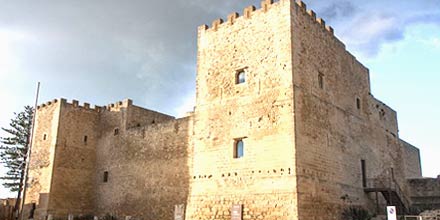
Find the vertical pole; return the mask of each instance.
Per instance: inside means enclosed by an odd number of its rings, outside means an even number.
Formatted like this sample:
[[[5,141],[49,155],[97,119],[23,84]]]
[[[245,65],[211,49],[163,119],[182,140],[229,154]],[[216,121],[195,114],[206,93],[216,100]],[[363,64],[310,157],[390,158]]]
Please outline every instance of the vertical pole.
[[[40,82],[37,82],[37,87],[35,99],[34,109],[32,121],[31,131],[29,144],[27,153],[27,157],[25,163],[25,168],[26,166],[25,172],[23,186],[23,195],[21,203],[20,215],[20,219],[23,220],[24,218],[23,212],[26,194],[28,177],[29,167],[30,166],[31,152],[33,139],[35,123],[36,119],[36,112],[38,104],[38,100],[40,88]]]

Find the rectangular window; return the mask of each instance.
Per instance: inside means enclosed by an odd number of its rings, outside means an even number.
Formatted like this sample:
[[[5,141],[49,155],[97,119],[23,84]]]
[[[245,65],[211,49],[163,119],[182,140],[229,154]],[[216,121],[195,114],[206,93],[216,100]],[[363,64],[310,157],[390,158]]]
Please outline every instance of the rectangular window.
[[[108,171],[105,171],[103,174],[103,182],[108,182]]]
[[[235,82],[237,84],[241,84],[246,82],[246,77],[245,68],[241,69],[236,71]]]
[[[367,187],[367,180],[366,169],[366,165],[365,160],[361,160],[361,164],[362,178],[362,185],[364,188]]]
[[[233,157],[237,159],[238,158],[242,158],[244,155],[244,144],[243,139],[235,139],[234,144],[234,153]]]
[[[84,136],[83,142],[86,144],[88,140],[88,136]]]
[[[119,133],[119,128],[115,128],[114,131],[114,136],[118,135]]]
[[[361,108],[361,103],[360,98],[356,98],[356,106],[359,111]]]

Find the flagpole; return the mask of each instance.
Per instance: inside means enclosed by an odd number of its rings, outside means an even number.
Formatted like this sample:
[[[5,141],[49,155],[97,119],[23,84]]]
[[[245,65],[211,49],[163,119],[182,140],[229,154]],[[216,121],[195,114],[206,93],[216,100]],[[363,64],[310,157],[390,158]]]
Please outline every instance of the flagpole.
[[[23,220],[24,218],[23,211],[25,202],[27,187],[28,176],[30,164],[31,154],[32,144],[33,140],[34,130],[36,118],[36,114],[38,103],[39,94],[40,88],[40,82],[37,83],[37,88],[36,92],[35,101],[33,112],[33,116],[32,120],[31,131],[26,159],[25,164],[25,171],[23,185],[23,192],[21,204],[20,213],[20,219]]]

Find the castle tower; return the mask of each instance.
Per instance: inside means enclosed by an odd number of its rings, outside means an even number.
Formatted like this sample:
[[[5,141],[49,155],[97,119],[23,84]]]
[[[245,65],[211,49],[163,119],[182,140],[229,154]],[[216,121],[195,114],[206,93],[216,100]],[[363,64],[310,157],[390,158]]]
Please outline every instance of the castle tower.
[[[243,217],[251,219],[340,219],[341,212],[349,206],[363,207],[374,213],[381,213],[385,204],[395,204],[402,214],[409,206],[405,180],[409,173],[402,160],[395,160],[405,154],[403,142],[399,139],[396,112],[372,96],[370,89],[369,71],[346,50],[344,45],[334,35],[333,28],[330,27],[301,1],[285,0],[276,1],[264,0],[258,10],[252,6],[246,8],[241,16],[237,13],[230,14],[226,21],[219,19],[214,21],[211,27],[201,26],[198,33],[197,104],[194,116],[194,126],[191,191],[188,206],[187,219],[229,219],[233,204],[243,208]],[[383,187],[389,189],[389,195],[378,190],[377,182],[387,182]],[[419,168],[410,174],[421,176]],[[408,158],[417,158],[416,153]],[[416,159],[410,163],[421,163]]]
[[[282,0],[273,5],[271,1],[262,1],[262,9],[257,10],[254,6],[247,7],[240,17],[237,12],[229,15],[227,21],[219,20],[214,21],[211,27],[201,26],[198,33],[197,96],[194,123],[192,170],[191,195],[188,205],[187,219],[229,219],[232,205],[243,205],[244,215],[249,219],[297,219],[296,204],[295,150],[294,145],[292,60],[291,1]]]
[[[99,123],[99,108],[94,109],[90,109],[90,105],[86,103],[82,106],[75,100],[71,103],[67,103],[65,99],[60,99],[49,102],[39,106],[37,110],[36,119],[36,126],[33,138],[33,145],[28,184],[28,191],[25,201],[26,206],[25,211],[25,218],[32,217],[35,219],[43,219],[50,215],[54,217],[59,216],[66,216],[70,213],[89,213],[93,212],[94,202],[95,180],[95,148],[99,135],[97,127]]]
[[[136,217],[144,220],[170,219],[177,214],[188,220],[226,219],[339,220],[343,211],[352,205],[380,215],[387,204],[396,205],[400,214],[409,208],[407,177],[421,177],[419,149],[399,139],[396,112],[371,95],[369,72],[345,47],[334,35],[333,30],[301,1],[287,0],[263,0],[259,9],[253,6],[246,7],[242,14],[231,13],[225,21],[217,19],[210,26],[199,26],[198,33],[196,110],[185,118],[177,118],[133,105],[130,99],[103,107],[92,108],[86,103],[81,107],[76,100],[69,104],[63,99],[42,104],[37,111],[37,121],[33,141],[34,146],[30,169],[29,190],[25,201],[27,205],[25,214],[39,220],[49,216],[64,218],[69,214],[103,216],[109,214],[118,218]]]
[[[188,185],[187,150],[189,139],[188,134],[192,132],[191,117],[176,119],[171,116],[136,106],[129,99],[101,107],[91,108],[87,102],[81,105],[75,100],[70,103],[63,99],[45,103],[39,106],[37,112],[27,195],[26,194],[24,217],[39,220],[46,219],[50,216],[60,219],[66,219],[68,215],[77,216],[110,215],[120,218],[127,216],[137,216],[147,220],[172,218],[174,204],[182,204],[186,202]]]

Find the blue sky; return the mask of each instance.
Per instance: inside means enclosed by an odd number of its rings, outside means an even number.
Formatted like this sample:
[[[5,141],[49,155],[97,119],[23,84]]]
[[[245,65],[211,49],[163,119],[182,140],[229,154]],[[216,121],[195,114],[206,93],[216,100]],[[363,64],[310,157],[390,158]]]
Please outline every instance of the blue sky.
[[[383,45],[378,55],[372,58],[366,60],[365,64],[370,67],[372,83],[372,90],[374,95],[397,110],[399,123],[400,137],[405,140],[420,148],[422,160],[422,171],[425,176],[435,176],[440,175],[440,164],[438,160],[440,157],[440,141],[437,137],[439,132],[440,118],[440,89],[439,85],[440,81],[440,26],[432,24],[416,24],[407,28],[403,40],[389,44]]]
[[[218,17],[225,18],[232,11],[242,12],[243,7],[252,4],[259,6],[259,1],[251,0],[230,1],[218,0],[164,0],[160,1],[140,0],[127,1],[109,0],[83,0],[73,1],[65,0],[49,1],[0,0],[0,99],[2,103],[0,110],[0,127],[6,127],[14,112],[20,111],[25,104],[32,104],[37,80],[42,82],[41,101],[62,97],[102,105],[129,97],[133,99],[135,104],[174,115],[181,115],[193,107],[195,92],[196,42],[196,27],[204,23],[209,24]],[[440,164],[436,161],[440,156],[440,142],[437,136],[440,116],[440,0],[409,1],[393,0],[350,1],[340,0],[321,1],[311,0],[305,2],[335,29],[335,34],[347,45],[347,49],[370,69],[373,95],[386,103],[398,112],[400,137],[421,148],[423,175],[432,177],[440,174]],[[0,197],[9,196],[0,186]]]

